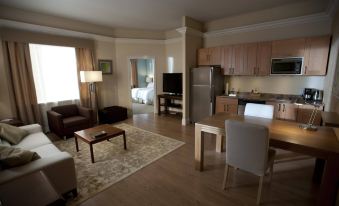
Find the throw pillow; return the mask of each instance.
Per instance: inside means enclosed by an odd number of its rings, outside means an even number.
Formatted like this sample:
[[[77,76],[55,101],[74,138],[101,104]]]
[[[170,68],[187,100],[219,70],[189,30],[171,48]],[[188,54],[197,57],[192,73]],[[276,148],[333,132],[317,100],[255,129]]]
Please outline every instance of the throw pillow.
[[[24,150],[20,148],[17,148],[5,146],[0,145],[0,167],[1,169],[5,169],[14,167],[26,164],[27,163],[38,159],[41,157],[35,152],[30,151],[28,150]]]
[[[6,124],[2,123],[0,123],[0,137],[6,140],[12,144],[17,144],[25,137],[29,134],[26,130],[22,129],[21,128]]]

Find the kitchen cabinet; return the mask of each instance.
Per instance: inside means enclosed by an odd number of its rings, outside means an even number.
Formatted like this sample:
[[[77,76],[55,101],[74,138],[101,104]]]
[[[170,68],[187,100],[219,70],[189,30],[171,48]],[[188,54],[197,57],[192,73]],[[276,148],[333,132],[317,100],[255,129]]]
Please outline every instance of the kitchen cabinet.
[[[277,119],[295,121],[297,118],[297,107],[295,104],[291,103],[286,103],[270,102],[266,102],[266,104],[273,105],[274,107],[274,118]]]
[[[247,65],[243,73],[245,75],[255,75],[259,76],[260,75],[262,76],[269,75],[271,66],[271,42],[261,42],[259,43],[253,43],[247,44],[246,49],[247,55],[246,53],[247,61]]]
[[[238,100],[237,98],[233,98],[222,96],[217,96],[216,99],[216,109],[215,113],[224,112],[231,114],[237,114],[238,110]]]
[[[300,123],[306,124],[308,123],[312,113],[314,107],[311,105],[299,105],[297,111],[297,117],[296,121]],[[323,110],[323,106],[317,109],[321,111],[319,111],[318,110],[313,124],[316,125],[320,126],[321,124],[321,112]]]
[[[221,65],[221,47],[215,47],[211,48],[203,48],[198,50],[198,65],[202,66],[215,65]]]
[[[292,57],[304,57],[305,51],[305,47],[306,39],[304,38],[297,38],[295,39],[281,40],[277,40],[272,42],[272,58]]]
[[[241,44],[237,45],[225,46],[223,49],[222,65],[224,69],[224,74],[227,75],[245,75],[246,73],[245,66],[246,68],[247,62],[246,49],[246,45],[244,44]]]
[[[320,37],[311,37],[306,39],[306,43],[304,61],[304,74],[307,75],[326,75],[327,65],[329,53],[330,41],[330,36],[324,36]]]

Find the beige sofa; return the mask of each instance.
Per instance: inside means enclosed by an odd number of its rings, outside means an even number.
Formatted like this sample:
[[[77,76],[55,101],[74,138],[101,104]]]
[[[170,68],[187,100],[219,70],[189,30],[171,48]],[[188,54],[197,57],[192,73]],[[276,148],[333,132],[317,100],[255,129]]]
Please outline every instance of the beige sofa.
[[[29,132],[29,135],[24,138],[20,143],[16,145],[11,145],[14,147],[18,147],[27,150],[33,151],[39,154],[41,158],[21,166],[3,170],[0,171],[0,187],[4,188],[8,186],[14,186],[8,184],[15,184],[15,180],[19,178],[24,178],[30,174],[38,171],[42,171],[47,177],[53,186],[56,191],[59,195],[63,195],[67,193],[72,192],[75,197],[77,195],[76,184],[76,175],[74,161],[70,154],[66,152],[61,152],[49,139],[42,131],[41,126],[37,124],[34,124],[21,127]],[[27,189],[34,187],[34,185],[27,185]]]

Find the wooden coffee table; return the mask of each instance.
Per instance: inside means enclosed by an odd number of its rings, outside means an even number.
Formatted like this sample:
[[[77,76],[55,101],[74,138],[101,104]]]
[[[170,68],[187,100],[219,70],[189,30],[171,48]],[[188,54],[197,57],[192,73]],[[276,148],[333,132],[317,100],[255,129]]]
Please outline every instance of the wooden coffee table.
[[[74,134],[75,138],[76,150],[78,153],[79,149],[78,142],[78,138],[89,144],[90,148],[91,161],[94,163],[93,144],[95,144],[103,141],[108,140],[117,136],[123,135],[124,145],[124,149],[127,150],[126,139],[125,131],[121,129],[111,126],[107,124],[103,124],[105,125],[101,125],[91,128],[75,132]],[[94,133],[100,132],[101,131],[105,131],[107,134],[104,136],[98,137],[96,138],[92,137]]]

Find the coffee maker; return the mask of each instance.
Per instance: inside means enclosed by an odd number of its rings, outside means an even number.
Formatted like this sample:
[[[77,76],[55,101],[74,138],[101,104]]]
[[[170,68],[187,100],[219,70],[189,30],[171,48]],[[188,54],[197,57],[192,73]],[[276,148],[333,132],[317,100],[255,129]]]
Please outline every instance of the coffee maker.
[[[305,88],[303,93],[303,97],[305,101],[322,101],[323,99],[323,90],[321,90],[310,88]]]
[[[305,88],[303,94],[303,96],[304,100],[308,101],[313,100],[314,89],[310,88]]]

